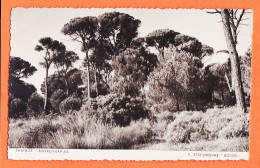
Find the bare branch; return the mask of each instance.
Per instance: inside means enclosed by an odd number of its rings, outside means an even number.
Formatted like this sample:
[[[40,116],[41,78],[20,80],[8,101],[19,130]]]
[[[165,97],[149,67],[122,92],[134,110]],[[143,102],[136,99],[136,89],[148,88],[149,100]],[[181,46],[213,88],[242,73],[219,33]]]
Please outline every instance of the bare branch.
[[[241,21],[249,20],[251,18],[242,18]]]
[[[240,33],[240,30],[238,30],[237,35]]]
[[[235,9],[234,12],[235,17],[237,14],[238,9]]]
[[[70,36],[73,41],[77,41],[77,42],[81,43],[83,42],[77,39],[79,38],[71,36]]]
[[[240,23],[240,25],[247,26],[250,24]]]
[[[212,12],[210,11],[206,11],[206,13],[212,14],[221,13],[218,11]]]
[[[240,22],[241,22],[243,16],[245,12],[245,9],[243,9],[242,12],[239,17],[237,21],[237,23],[236,27],[238,27]]]

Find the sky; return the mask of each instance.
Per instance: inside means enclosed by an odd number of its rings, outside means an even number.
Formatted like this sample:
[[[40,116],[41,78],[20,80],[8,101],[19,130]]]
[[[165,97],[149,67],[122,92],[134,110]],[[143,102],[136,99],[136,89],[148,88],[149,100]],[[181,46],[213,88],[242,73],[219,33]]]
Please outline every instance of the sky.
[[[205,12],[210,10],[188,9],[144,9],[122,8],[116,9],[102,8],[104,9],[95,8],[85,9],[81,8],[77,9],[71,8],[13,8],[11,15],[11,39],[10,43],[11,47],[10,56],[14,56],[19,57],[29,62],[38,69],[35,74],[24,80],[29,83],[33,84],[37,88],[37,92],[40,93],[40,87],[43,82],[45,75],[45,69],[38,64],[42,59],[42,54],[33,50],[38,43],[38,40],[44,37],[50,37],[64,43],[67,49],[75,52],[79,55],[80,59],[84,59],[84,54],[80,50],[80,43],[73,41],[69,37],[62,34],[61,30],[65,24],[75,17],[94,16],[98,16],[106,12],[116,11],[126,13],[141,21],[141,24],[138,30],[138,36],[143,37],[154,30],[161,29],[170,29],[196,38],[201,42],[214,48],[215,51],[227,49],[223,29],[222,23],[220,22],[221,18],[219,14],[209,14]],[[241,26],[239,35],[237,48],[239,55],[243,55],[251,44],[252,30],[253,25],[252,14],[248,14],[246,22],[247,25]],[[214,55],[209,60],[209,62],[220,62],[224,60],[227,55],[218,56]],[[50,68],[50,73],[54,73],[54,68]],[[77,63],[77,67],[81,67],[81,63]]]

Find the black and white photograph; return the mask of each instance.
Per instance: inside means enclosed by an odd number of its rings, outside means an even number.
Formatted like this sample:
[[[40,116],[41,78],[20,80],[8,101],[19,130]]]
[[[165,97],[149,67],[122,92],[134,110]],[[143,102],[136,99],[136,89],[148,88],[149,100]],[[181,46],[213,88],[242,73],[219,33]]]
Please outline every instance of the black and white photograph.
[[[102,8],[13,8],[11,15],[11,29],[9,77],[9,112],[8,149],[62,149],[106,151],[150,151],[156,153],[162,151],[240,152],[249,154],[249,135],[251,80],[251,73],[253,13],[250,9],[167,9]]]

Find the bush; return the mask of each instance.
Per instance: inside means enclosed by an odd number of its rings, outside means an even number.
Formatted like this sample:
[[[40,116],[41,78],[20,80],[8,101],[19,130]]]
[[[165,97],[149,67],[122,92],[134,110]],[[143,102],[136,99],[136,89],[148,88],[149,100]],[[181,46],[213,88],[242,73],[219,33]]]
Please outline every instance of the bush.
[[[12,118],[17,118],[26,117],[26,106],[25,101],[24,103],[21,99],[17,98],[15,98],[12,100],[11,101],[9,105],[9,117]]]
[[[177,144],[178,143],[188,143],[191,141],[195,141],[200,139],[204,139],[206,134],[204,132],[204,126],[202,122],[201,123],[202,117],[200,114],[200,112],[181,112],[180,114],[176,116],[176,118],[173,122],[168,125],[166,134],[165,135],[166,140],[171,143]]]
[[[229,138],[227,139],[234,137],[247,137],[249,134],[249,114],[240,114],[237,112],[236,107],[231,107],[229,108],[220,109],[218,108],[212,109],[208,109],[203,118],[205,124],[205,128],[210,132],[209,137],[214,139],[219,138]]]
[[[155,116],[154,123],[147,119],[140,119],[136,121],[131,121],[129,125],[124,127],[117,126],[113,124],[104,122],[104,121],[89,114],[82,110],[85,104],[80,111],[73,114],[61,115],[51,118],[46,117],[42,118],[18,119],[9,119],[9,135],[8,144],[10,147],[23,148],[33,147],[42,148],[93,149],[142,149],[148,147],[148,149],[187,150],[220,151],[248,151],[248,139],[249,127],[248,129],[249,114],[242,115],[237,113],[236,108],[233,107],[224,109],[217,108],[213,109],[208,109],[205,113],[200,111],[173,113],[165,111]],[[101,104],[105,107],[109,106],[114,98],[110,95],[104,99],[97,100],[97,104]],[[157,132],[156,137],[153,137],[155,129]],[[93,98],[93,105],[96,107],[95,103]],[[161,139],[163,134],[165,139]],[[96,109],[102,109],[101,106]],[[155,142],[154,140],[160,140]]]
[[[242,137],[248,137],[249,135],[249,114],[245,115],[239,115],[228,123],[226,127],[223,128],[219,133],[219,137],[224,138],[231,139],[229,138]]]
[[[54,92],[53,93],[50,98],[50,101],[51,105],[56,112],[60,113],[59,108],[60,105],[63,100],[67,98],[65,97],[67,97],[65,92],[63,90],[59,89]]]
[[[24,138],[24,143],[27,148],[38,148],[48,146],[47,144],[51,142],[50,141],[54,135],[57,131],[58,130],[58,126],[57,125],[55,126],[51,124],[47,123],[42,124],[44,125],[40,125],[32,129],[28,132]]]
[[[175,115],[175,120],[168,125],[167,130],[164,137],[167,142],[176,144],[179,143],[187,143],[196,141],[201,140],[207,140],[211,141],[219,138],[224,139],[247,137],[249,136],[249,114],[241,114],[237,113],[236,107],[229,107],[231,108],[221,109],[217,108],[213,109],[209,109],[204,113],[199,111],[187,112],[181,112]]]
[[[20,119],[14,120],[10,120],[8,145],[11,147],[34,148],[48,148],[83,149],[131,149],[135,147],[135,145],[144,144],[149,142],[151,134],[151,125],[147,119],[134,122],[131,122],[129,126],[123,127],[116,126],[112,124],[103,123],[100,119],[93,122],[93,118],[91,118],[85,113],[78,112],[78,113],[55,117],[50,120],[47,118],[32,118],[29,120],[24,120]]]
[[[22,119],[10,120],[9,129],[8,134],[9,132],[8,146],[15,148],[51,148],[53,143],[52,140],[57,131],[61,129],[61,124],[59,123],[55,123],[50,121],[48,117],[44,117],[46,118],[38,118]]]
[[[87,114],[88,116],[94,119],[98,119],[105,123],[110,123],[112,118],[112,115],[110,111],[110,105],[113,100],[116,96],[115,94],[109,94],[105,96],[99,96],[95,98],[91,99],[87,99],[83,100],[84,102],[81,108],[80,112],[83,113]]]
[[[99,120],[95,122],[92,121],[92,118],[86,118],[86,114],[79,113],[73,116],[70,116],[73,121],[68,120],[63,122],[62,129],[57,131],[54,135],[53,140],[53,145],[57,148],[84,149],[131,149],[135,145],[143,144],[148,142],[150,138],[150,127],[149,122],[145,120],[143,121],[132,122],[129,126],[124,127],[114,126],[110,124],[105,124]]]
[[[121,94],[120,95],[116,94],[111,94],[104,96],[100,96],[94,99],[90,99],[85,102],[81,110],[88,114],[92,116],[96,116],[96,118],[100,118],[104,121],[108,123],[112,122],[117,125],[121,126],[125,126],[129,125],[132,120],[137,120],[139,119],[148,117],[148,115],[149,111],[143,107],[141,98],[139,97],[134,97],[128,96]]]
[[[31,96],[28,101],[27,110],[26,112],[28,116],[32,116],[37,117],[43,113],[43,109],[44,103],[43,97],[38,94],[36,93],[38,92],[34,92]]]
[[[141,118],[146,118],[148,115],[148,110],[144,109],[142,105],[142,101],[140,97],[138,97],[134,98],[129,96],[122,95],[118,97],[117,97],[112,101],[110,106],[112,111],[113,119],[113,120],[117,125],[124,126],[129,125],[132,119],[135,120],[137,120]]]
[[[175,117],[174,113],[168,111],[164,111],[160,113],[156,113],[152,118],[152,130],[154,138],[154,139],[159,140],[159,141],[163,139],[164,133],[166,132],[168,124],[169,125],[173,120],[174,122]]]
[[[71,96],[73,97],[69,97],[62,101],[59,108],[61,113],[64,114],[72,113],[74,111],[79,111],[82,105],[82,102],[80,98],[78,98]]]

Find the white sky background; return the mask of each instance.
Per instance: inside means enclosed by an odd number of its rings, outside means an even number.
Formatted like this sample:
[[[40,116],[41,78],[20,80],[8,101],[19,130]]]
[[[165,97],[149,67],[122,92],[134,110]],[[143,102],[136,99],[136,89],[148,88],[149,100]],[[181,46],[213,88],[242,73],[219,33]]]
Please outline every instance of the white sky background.
[[[108,9],[110,8],[102,9],[95,8],[87,9],[59,8],[13,8],[11,16],[11,50],[10,55],[20,57],[30,63],[38,69],[35,74],[24,81],[33,84],[37,88],[37,92],[41,94],[40,87],[43,82],[45,75],[45,69],[38,64],[42,59],[42,53],[34,51],[35,46],[38,44],[38,40],[43,37],[50,37],[64,43],[67,49],[75,52],[79,55],[80,59],[84,59],[84,53],[80,52],[80,43],[71,40],[70,37],[64,35],[60,32],[65,23],[76,17],[93,16],[98,16],[106,12],[116,11],[126,13],[141,21],[141,24],[138,30],[138,36],[143,37],[154,30],[161,29],[166,29],[168,28],[173,30],[196,38],[201,42],[214,48],[215,51],[227,49],[223,31],[222,23],[218,22],[222,19],[219,14],[209,14],[205,12],[208,10],[184,9],[134,9]],[[249,25],[241,27],[238,39],[237,51],[242,56],[251,44],[252,28],[252,14],[246,14],[249,19],[245,22]],[[50,72],[53,72],[54,68],[50,68]],[[214,58],[215,61],[221,61],[221,58],[218,60]]]

